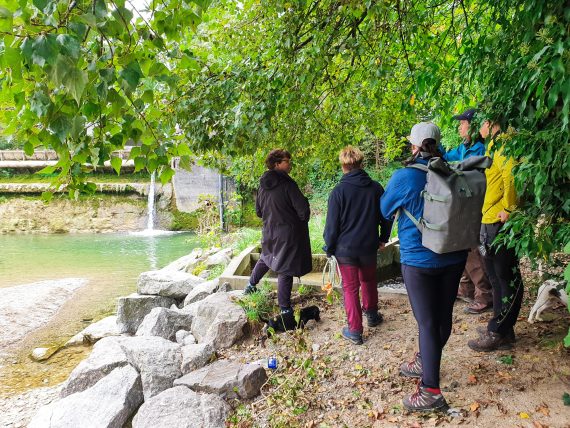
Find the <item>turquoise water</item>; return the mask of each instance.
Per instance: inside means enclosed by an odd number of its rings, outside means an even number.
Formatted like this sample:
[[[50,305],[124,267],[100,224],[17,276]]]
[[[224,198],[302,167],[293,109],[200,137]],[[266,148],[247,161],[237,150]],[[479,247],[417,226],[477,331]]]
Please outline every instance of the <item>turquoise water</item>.
[[[180,257],[187,254],[198,245],[195,235],[185,233],[157,236],[143,236],[124,234],[51,235],[0,235],[0,288],[44,280],[53,280],[70,277],[86,278],[92,281],[110,281],[118,288],[128,287],[134,283],[140,272],[160,268]]]
[[[135,292],[137,279],[141,272],[161,268],[173,261],[191,252],[198,244],[196,236],[187,232],[168,235],[156,236],[141,236],[125,234],[47,235],[0,235],[0,299],[2,288],[48,280],[56,280],[66,278],[85,278],[88,282],[75,293],[61,308],[54,318],[43,328],[30,334],[25,340],[27,347],[40,346],[44,343],[65,341],[93,321],[101,318],[115,311],[117,298]]]

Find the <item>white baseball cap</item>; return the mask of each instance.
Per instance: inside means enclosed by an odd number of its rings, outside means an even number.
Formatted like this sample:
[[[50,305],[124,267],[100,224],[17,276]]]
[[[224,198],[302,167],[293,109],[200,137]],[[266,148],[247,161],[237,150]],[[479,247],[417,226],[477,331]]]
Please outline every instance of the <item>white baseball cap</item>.
[[[410,135],[406,138],[410,141],[410,143],[416,146],[421,147],[424,140],[427,139],[434,139],[437,145],[440,142],[441,136],[440,130],[438,126],[430,122],[420,122],[412,127]]]

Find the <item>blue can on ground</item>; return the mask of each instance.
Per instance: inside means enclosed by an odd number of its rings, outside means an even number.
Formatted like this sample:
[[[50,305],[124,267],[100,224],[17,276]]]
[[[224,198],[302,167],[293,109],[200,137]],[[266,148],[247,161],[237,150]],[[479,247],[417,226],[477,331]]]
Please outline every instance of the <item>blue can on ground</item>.
[[[278,364],[277,360],[278,359],[274,357],[270,357],[268,360],[268,368],[271,369],[277,369]]]

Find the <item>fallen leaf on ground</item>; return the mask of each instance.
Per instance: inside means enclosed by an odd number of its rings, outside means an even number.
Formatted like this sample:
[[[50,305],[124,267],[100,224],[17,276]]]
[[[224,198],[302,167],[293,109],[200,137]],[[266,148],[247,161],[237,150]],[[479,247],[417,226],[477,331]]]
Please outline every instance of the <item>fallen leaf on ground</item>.
[[[541,403],[541,405],[537,406],[535,410],[537,412],[539,412],[546,416],[550,416],[550,411],[548,405],[545,403]]]
[[[521,419],[528,419],[531,417],[525,412],[520,412],[519,415]]]
[[[468,377],[467,383],[470,385],[474,385],[477,384],[477,379],[475,375],[471,374]]]
[[[480,404],[481,403],[475,402],[471,404],[470,407],[471,412],[475,412],[479,410],[480,408]]]

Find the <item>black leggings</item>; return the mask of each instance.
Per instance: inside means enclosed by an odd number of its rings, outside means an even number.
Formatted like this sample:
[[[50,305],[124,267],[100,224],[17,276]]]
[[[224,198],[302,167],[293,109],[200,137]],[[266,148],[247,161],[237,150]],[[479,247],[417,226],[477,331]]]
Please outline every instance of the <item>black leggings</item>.
[[[278,305],[282,308],[291,308],[291,296],[293,281],[293,276],[278,273]],[[253,285],[257,285],[263,277],[270,269],[261,258],[257,262],[250,277],[250,283]]]
[[[442,351],[451,333],[453,308],[461,276],[465,266],[465,262],[453,265],[442,268],[420,268],[402,264],[402,274],[414,316],[418,324],[419,334],[419,347],[423,369],[422,382],[425,387],[439,388],[440,368]]]

